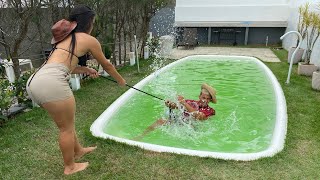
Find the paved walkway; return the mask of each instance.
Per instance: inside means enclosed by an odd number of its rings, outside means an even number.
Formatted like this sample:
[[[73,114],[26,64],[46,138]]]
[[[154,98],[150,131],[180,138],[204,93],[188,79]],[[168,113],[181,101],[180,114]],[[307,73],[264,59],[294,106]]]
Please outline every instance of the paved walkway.
[[[231,55],[246,56],[250,56],[255,57],[265,62],[280,62],[280,61],[274,53],[268,48],[247,48],[227,47],[196,47],[193,49],[186,49],[183,47],[179,47],[178,49],[176,48],[173,49],[171,54],[169,57],[173,59],[179,59],[187,56],[194,55],[200,55],[198,54],[205,55]]]

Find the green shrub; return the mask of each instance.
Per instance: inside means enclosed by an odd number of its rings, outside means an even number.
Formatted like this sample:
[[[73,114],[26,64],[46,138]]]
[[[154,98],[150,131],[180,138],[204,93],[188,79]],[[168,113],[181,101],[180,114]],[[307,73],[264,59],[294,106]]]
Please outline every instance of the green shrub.
[[[33,71],[28,71],[24,73],[13,83],[10,83],[8,79],[4,78],[0,78],[0,100],[1,98],[0,105],[0,121],[7,120],[8,111],[10,107],[11,107],[13,103],[18,102],[18,104],[22,104],[26,105],[30,108],[32,106],[32,102],[28,99],[28,96],[26,90],[26,85],[27,81],[31,75],[32,75]]]
[[[6,119],[6,115],[8,111],[8,110],[11,106],[15,95],[15,89],[12,83],[10,83],[8,79],[0,79],[0,100],[1,98],[0,105],[0,119]]]
[[[14,94],[17,99],[19,104],[31,105],[31,103],[29,99],[28,100],[28,95],[26,91],[26,85],[29,78],[33,73],[34,71],[32,70],[24,72],[18,79],[17,79],[13,85],[14,85],[15,89],[15,94]]]
[[[155,57],[155,55],[157,52],[160,46],[160,43],[159,38],[155,37],[154,37],[149,41],[147,41],[147,45],[149,48],[150,57]]]

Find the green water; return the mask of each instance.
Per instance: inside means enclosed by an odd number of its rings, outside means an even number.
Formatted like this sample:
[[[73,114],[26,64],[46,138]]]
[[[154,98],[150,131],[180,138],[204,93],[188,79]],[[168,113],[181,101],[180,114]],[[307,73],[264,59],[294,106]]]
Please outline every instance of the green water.
[[[192,122],[192,125],[186,124],[176,124],[169,126],[163,126],[158,128],[145,136],[139,141],[154,144],[187,149],[200,150],[219,152],[240,152],[247,153],[258,152],[267,149],[270,144],[275,123],[276,109],[275,93],[272,87],[271,81],[267,77],[264,71],[254,61],[241,59],[241,61],[224,59],[220,60],[195,59],[190,61],[186,61],[174,67],[169,70],[156,75],[154,79],[148,83],[141,89],[164,99],[172,99],[174,102],[177,94],[183,95],[186,99],[198,99],[201,84],[204,82],[215,87],[217,91],[217,104],[209,103],[216,111],[216,115],[203,122]],[[163,102],[142,93],[137,92],[122,106],[113,115],[105,128],[104,133],[127,139],[132,139],[142,133],[147,127],[160,118],[167,118],[168,109]]]

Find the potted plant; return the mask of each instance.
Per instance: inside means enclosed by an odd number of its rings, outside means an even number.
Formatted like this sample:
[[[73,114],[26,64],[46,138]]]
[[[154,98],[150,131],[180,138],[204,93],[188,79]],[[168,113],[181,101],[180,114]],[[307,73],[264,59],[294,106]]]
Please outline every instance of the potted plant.
[[[320,90],[320,70],[318,67],[318,70],[314,72],[313,71],[312,80],[312,88],[316,90]]]
[[[297,30],[301,35],[303,40],[305,38],[307,34],[307,30],[310,25],[310,21],[308,17],[309,9],[310,5],[311,4],[307,3],[306,4],[299,7],[299,16],[298,21]],[[293,64],[296,64],[301,61],[305,50],[304,49],[300,47],[297,52],[293,60]],[[289,49],[288,56],[288,63],[290,63],[293,53],[300,42],[298,37],[296,44],[296,46]]]
[[[306,50],[304,58],[304,62],[300,62],[298,66],[298,74],[302,75],[311,76],[312,76],[313,72],[317,70],[317,66],[314,66],[316,65],[310,63],[310,60],[313,48],[319,37],[320,33],[320,19],[319,14],[318,14],[315,12],[309,12],[309,11],[303,14],[307,27],[309,27],[306,32],[305,39],[306,37]]]

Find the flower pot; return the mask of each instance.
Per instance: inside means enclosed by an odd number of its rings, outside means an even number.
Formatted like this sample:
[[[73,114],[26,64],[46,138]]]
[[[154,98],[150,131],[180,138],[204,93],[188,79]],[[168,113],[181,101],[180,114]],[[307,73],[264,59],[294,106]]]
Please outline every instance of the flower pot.
[[[72,91],[76,91],[80,89],[81,88],[80,81],[80,76],[77,74],[71,74],[71,79],[70,77],[69,83],[71,87]]]
[[[316,90],[320,91],[320,71],[315,71],[314,73],[313,71],[312,80],[312,88]]]
[[[135,64],[135,53],[134,52],[130,52],[129,54],[130,62],[130,66],[136,65]]]
[[[294,58],[293,59],[293,64],[296,64],[301,61],[303,55],[305,50],[301,48],[299,48],[296,53]],[[292,47],[289,49],[288,56],[288,63],[290,63],[292,55],[293,55],[293,53],[296,49],[296,47]]]
[[[316,71],[317,71],[317,66],[316,66],[313,64],[305,64],[301,62],[298,65],[298,74],[301,75],[308,76],[312,76],[313,72]]]

